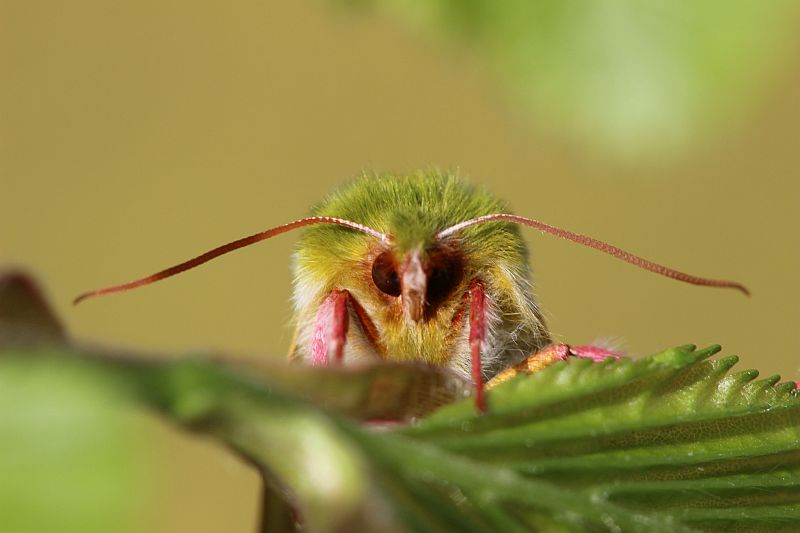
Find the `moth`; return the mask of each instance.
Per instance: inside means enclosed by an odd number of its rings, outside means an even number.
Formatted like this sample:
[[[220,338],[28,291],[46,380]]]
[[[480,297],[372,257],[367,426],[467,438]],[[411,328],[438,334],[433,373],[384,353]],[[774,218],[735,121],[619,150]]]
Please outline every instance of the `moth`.
[[[75,304],[90,297],[130,290],[176,275],[232,251],[303,227],[294,258],[294,284],[293,297],[295,332],[289,358],[316,365],[367,360],[422,361],[429,364],[445,366],[474,382],[476,409],[486,410],[485,390],[487,382],[495,383],[518,371],[530,371],[555,360],[578,356],[597,360],[620,355],[595,346],[554,345],[533,291],[528,253],[518,226],[525,226],[593,248],[644,269],[682,282],[711,287],[733,288],[749,295],[747,288],[736,282],[693,276],[647,260],[599,240],[511,213],[506,205],[486,190],[480,189],[449,173],[431,171],[407,175],[362,175],[327,198],[313,209],[310,216],[224,244],[192,259],[135,281],[85,292],[76,298]]]

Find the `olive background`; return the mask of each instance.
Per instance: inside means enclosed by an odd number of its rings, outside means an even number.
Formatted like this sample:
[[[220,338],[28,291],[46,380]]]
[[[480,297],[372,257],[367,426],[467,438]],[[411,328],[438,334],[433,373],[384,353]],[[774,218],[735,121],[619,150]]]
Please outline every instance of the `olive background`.
[[[719,343],[742,358],[741,366],[800,380],[796,332],[800,318],[798,216],[800,153],[800,43],[789,43],[792,57],[737,127],[701,140],[685,155],[622,159],[552,136],[518,108],[470,51],[422,37],[378,13],[355,13],[324,2],[188,2],[176,0],[112,3],[89,0],[68,3],[0,1],[0,264],[24,267],[39,276],[74,337],[94,343],[141,348],[161,357],[210,350],[262,358],[284,358],[290,341],[291,254],[298,234],[289,234],[236,253],[177,278],[137,291],[71,306],[71,299],[84,290],[127,280],[170,265],[221,243],[301,217],[330,190],[363,170],[406,172],[433,167],[454,170],[508,200],[515,212],[600,238],[656,261],[693,274],[741,280],[753,291],[750,299],[734,291],[693,287],[658,277],[598,253],[526,230],[539,300],[556,338],[576,344],[611,338],[633,355],[643,355],[675,345]],[[258,481],[255,474],[213,443],[191,437],[149,416],[133,415],[152,451],[151,505],[141,513],[141,531],[252,532],[256,519]]]

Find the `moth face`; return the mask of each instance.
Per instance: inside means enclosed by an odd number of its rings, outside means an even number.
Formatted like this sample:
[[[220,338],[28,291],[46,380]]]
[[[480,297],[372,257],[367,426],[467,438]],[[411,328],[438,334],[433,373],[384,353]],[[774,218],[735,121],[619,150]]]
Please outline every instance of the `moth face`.
[[[372,287],[385,298],[394,299],[394,304],[400,306],[406,322],[412,325],[432,320],[443,305],[451,298],[460,298],[456,290],[464,282],[465,272],[464,258],[459,249],[443,244],[437,244],[426,250],[417,248],[403,254],[391,248],[380,251],[372,261],[371,272]]]
[[[328,297],[337,290],[349,293],[347,338],[343,358],[348,362],[371,359],[422,360],[434,364],[449,364],[456,354],[468,354],[467,335],[468,288],[475,269],[470,267],[469,256],[455,244],[439,242],[427,247],[399,248],[388,243],[365,240],[359,248],[326,248],[324,257],[308,255],[302,249],[297,256],[294,298],[299,325],[291,356],[313,361],[313,345],[322,333],[330,331]]]

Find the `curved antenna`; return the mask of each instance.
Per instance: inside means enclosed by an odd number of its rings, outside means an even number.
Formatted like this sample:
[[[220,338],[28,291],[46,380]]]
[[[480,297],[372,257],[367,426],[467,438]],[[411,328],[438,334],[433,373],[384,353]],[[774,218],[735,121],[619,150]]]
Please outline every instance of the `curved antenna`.
[[[196,257],[143,278],[117,285],[93,290],[81,294],[72,301],[74,305],[88,298],[106,294],[121,292],[148,285],[191,269],[222,255],[301,227],[317,224],[330,224],[342,226],[366,233],[386,243],[391,242],[391,236],[377,231],[367,226],[347,220],[328,216],[312,216],[281,225],[228,243],[215,248]]]
[[[737,289],[749,297],[750,293],[746,287],[738,282],[698,277],[675,270],[640,257],[605,242],[590,237],[553,226],[537,220],[511,214],[497,213],[482,216],[456,224],[438,233],[436,239],[441,240],[465,228],[486,222],[497,221],[505,221],[519,224],[535,228],[543,232],[595,249],[654,273],[687,283],[703,286]]]

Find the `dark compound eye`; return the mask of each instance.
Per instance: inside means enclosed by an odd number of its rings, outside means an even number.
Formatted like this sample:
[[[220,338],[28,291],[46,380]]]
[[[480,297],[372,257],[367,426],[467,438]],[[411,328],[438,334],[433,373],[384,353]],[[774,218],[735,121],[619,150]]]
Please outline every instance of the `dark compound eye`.
[[[395,297],[400,296],[401,292],[401,285],[394,258],[391,253],[387,251],[382,253],[374,260],[372,268],[372,279],[377,288],[386,294]]]
[[[463,260],[460,254],[453,250],[447,249],[440,249],[431,252],[426,297],[426,305],[433,311],[446,300],[460,283],[464,275],[464,269]]]

